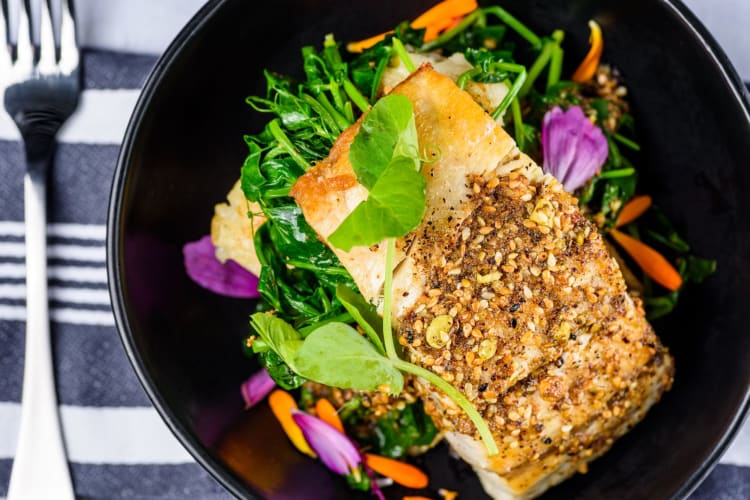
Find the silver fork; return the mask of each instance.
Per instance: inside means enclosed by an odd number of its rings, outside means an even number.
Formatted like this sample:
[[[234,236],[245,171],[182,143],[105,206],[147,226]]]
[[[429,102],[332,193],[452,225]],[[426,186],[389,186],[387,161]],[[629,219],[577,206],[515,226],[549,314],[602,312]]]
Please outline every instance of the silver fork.
[[[4,89],[4,105],[20,132],[24,142],[26,158],[26,173],[24,178],[27,311],[24,377],[19,438],[8,491],[8,500],[73,499],[74,495],[64,447],[56,396],[49,324],[47,278],[46,233],[47,182],[58,130],[76,108],[80,91],[79,58],[71,0],[0,0],[0,39],[6,47],[0,47],[0,90]]]

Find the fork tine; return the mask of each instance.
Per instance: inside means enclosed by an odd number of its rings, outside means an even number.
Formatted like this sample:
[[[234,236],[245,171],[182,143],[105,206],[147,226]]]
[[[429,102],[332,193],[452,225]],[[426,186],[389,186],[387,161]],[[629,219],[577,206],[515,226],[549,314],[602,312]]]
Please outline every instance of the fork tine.
[[[7,9],[7,0],[0,0],[0,91],[3,87],[3,84],[9,73],[11,62],[11,52],[7,27],[8,18],[6,13]]]
[[[18,19],[16,37],[16,69],[25,73],[29,73],[34,65],[35,51],[31,37],[31,23],[27,9],[28,5],[23,1],[14,2],[10,0],[10,5],[15,4],[18,9]]]
[[[7,41],[10,52],[10,57],[12,61],[15,61],[17,54],[17,45],[19,13],[19,4],[21,0],[1,0],[5,15],[5,24]]]
[[[54,33],[52,17],[49,0],[41,0],[41,6],[39,18],[40,29],[39,46],[39,67],[42,74],[54,72],[56,68],[57,56],[57,50]]]
[[[61,0],[61,6],[60,17],[61,21],[60,30],[60,60],[59,64],[61,71],[68,74],[77,69],[79,62],[79,53],[76,38],[76,31],[73,0]]]

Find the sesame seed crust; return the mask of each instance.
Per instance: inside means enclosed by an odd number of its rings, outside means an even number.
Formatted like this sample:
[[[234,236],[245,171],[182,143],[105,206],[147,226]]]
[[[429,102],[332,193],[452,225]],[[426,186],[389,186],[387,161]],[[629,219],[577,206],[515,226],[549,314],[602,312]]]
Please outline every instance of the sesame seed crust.
[[[455,227],[424,234],[441,250],[423,258],[422,269],[428,273],[426,289],[399,323],[398,340],[407,348],[411,361],[435,372],[465,393],[488,423],[501,451],[492,461],[492,469],[510,480],[526,466],[550,455],[574,456],[583,463],[604,452],[625,420],[646,414],[630,410],[652,405],[671,384],[673,369],[671,358],[647,322],[640,302],[629,297],[618,265],[608,253],[598,230],[578,211],[577,201],[552,180],[535,183],[516,172],[504,177],[470,178],[472,214]],[[442,430],[478,437],[473,424],[453,402],[429,385],[419,384],[427,409]],[[535,482],[527,470],[516,482],[521,491]]]

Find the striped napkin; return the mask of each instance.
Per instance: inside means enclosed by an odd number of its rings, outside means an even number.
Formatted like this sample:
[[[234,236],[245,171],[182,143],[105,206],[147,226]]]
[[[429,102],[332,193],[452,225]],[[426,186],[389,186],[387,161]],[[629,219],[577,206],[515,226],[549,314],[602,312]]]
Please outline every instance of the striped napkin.
[[[51,316],[58,390],[64,434],[76,492],[81,497],[103,498],[208,499],[230,497],[193,459],[174,438],[149,403],[126,357],[115,329],[106,283],[104,240],[107,204],[112,176],[122,136],[141,87],[156,58],[184,22],[200,5],[202,0],[79,0],[80,34],[86,46],[109,50],[89,50],[84,54],[85,81],[79,109],[61,133],[52,179],[49,238]],[[17,132],[7,116],[0,111],[0,500],[5,496],[16,444],[21,398],[25,307],[22,176],[25,165]],[[692,499],[750,499],[750,427],[746,427],[715,470]]]

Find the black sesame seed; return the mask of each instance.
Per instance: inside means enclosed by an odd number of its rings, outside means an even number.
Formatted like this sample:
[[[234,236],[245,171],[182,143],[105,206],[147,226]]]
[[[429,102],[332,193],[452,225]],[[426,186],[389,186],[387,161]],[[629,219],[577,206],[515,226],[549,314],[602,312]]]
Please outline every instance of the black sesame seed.
[[[412,344],[414,340],[414,333],[410,331],[410,332],[407,333],[407,342],[410,344]]]
[[[552,439],[549,437],[545,437],[543,441],[544,443],[548,445],[552,443]]]
[[[483,383],[478,387],[478,391],[480,392],[484,392],[488,387],[488,383]]]
[[[563,366],[564,362],[564,358],[562,356],[555,361],[555,363],[558,368]]]
[[[577,335],[573,333],[569,336],[570,340],[575,340],[577,339]]]
[[[402,296],[405,297],[406,297],[410,294],[408,293],[410,292],[407,291],[403,292]]]
[[[520,307],[520,303],[514,303],[510,308],[510,312],[512,313],[518,311],[518,310]]]
[[[518,322],[516,318],[512,318],[511,321],[511,327],[516,329]]]

